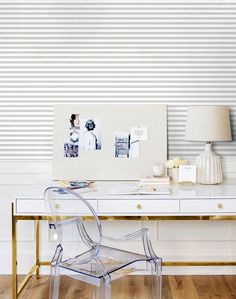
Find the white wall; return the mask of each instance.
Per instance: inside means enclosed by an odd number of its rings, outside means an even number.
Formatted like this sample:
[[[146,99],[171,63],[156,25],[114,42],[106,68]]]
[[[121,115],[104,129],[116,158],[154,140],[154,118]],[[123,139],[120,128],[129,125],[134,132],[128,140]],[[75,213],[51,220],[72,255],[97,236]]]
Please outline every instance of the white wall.
[[[0,30],[0,160],[22,159],[22,162],[0,162],[0,191],[1,196],[0,221],[0,273],[11,273],[11,201],[17,196],[35,194],[34,183],[51,176],[51,164],[42,160],[51,159],[52,149],[53,105],[57,103],[78,103],[78,101],[132,101],[144,101],[170,104],[168,129],[169,156],[181,155],[193,157],[203,148],[202,144],[187,144],[183,141],[186,107],[191,104],[223,104],[231,106],[232,118],[232,125],[236,127],[235,48],[235,23],[236,9],[235,0],[168,0],[164,1],[116,0],[50,0],[0,0],[1,7]],[[172,258],[186,256],[192,259],[205,258],[231,258],[234,247],[234,223],[229,222],[199,223],[192,222],[188,225],[184,222],[150,222],[153,242],[160,255]],[[19,228],[20,245],[19,249],[20,257],[19,270],[23,273],[29,268],[30,257],[34,255],[34,237],[33,224],[28,223]],[[217,144],[216,148],[225,158],[225,171],[228,176],[236,175],[235,154],[236,142],[228,144]],[[46,255],[53,244],[45,242],[41,254]],[[175,271],[206,273],[196,268],[179,269]],[[205,269],[215,273],[219,271],[231,272],[231,268],[224,269],[223,268]],[[132,221],[131,229],[139,228],[141,224]],[[111,227],[117,230],[117,222]],[[111,228],[110,224],[105,226],[105,230]],[[33,162],[37,158],[43,161]]]
[[[142,222],[136,221],[130,221],[128,225],[126,221],[114,222],[109,224],[104,221],[103,224],[104,234],[117,234],[122,235],[136,230],[142,227],[146,227],[150,228],[152,241],[156,252],[166,260],[192,260],[196,261],[203,260],[217,260],[234,259],[236,250],[236,222],[230,221],[225,221],[213,222],[209,221],[201,222],[188,221],[186,226],[186,221],[146,221]],[[15,197],[19,197],[42,196],[44,188],[38,186],[51,179],[51,164],[48,162],[33,163],[14,162],[10,163],[0,163],[0,190],[1,198],[0,221],[0,274],[7,274],[11,273],[11,203]],[[18,232],[19,272],[24,273],[28,271],[33,262],[35,247],[35,243],[34,226],[33,222],[18,222]],[[236,273],[235,268],[229,267],[213,267],[211,268],[189,267],[164,268],[164,273],[196,273],[201,274],[214,273]],[[49,260],[54,248],[53,242],[48,242],[48,235],[47,224],[45,221],[42,225],[42,243],[41,254],[43,260]],[[139,250],[141,243],[129,243],[127,249]],[[236,176],[234,165],[228,165],[228,174]]]

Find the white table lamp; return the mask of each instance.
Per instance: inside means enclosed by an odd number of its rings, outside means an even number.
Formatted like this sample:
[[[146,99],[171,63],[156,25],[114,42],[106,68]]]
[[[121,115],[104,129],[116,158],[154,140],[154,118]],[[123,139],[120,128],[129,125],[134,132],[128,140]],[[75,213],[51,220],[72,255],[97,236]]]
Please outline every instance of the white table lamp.
[[[230,122],[229,111],[228,107],[224,106],[190,106],[188,109],[186,127],[185,136],[185,140],[192,141],[202,141],[206,142],[205,151],[198,156],[196,161],[198,182],[202,184],[217,184],[222,182],[223,178],[222,173],[222,169],[220,157],[213,152],[211,146],[213,141],[228,141],[232,140]]]

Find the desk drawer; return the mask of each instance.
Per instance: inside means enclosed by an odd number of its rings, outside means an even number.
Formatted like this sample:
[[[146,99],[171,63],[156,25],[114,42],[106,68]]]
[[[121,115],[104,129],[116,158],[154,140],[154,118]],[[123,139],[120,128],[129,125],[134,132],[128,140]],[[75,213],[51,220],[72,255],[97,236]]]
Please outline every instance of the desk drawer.
[[[236,212],[236,200],[208,200],[204,199],[206,200],[181,200],[180,203],[180,212],[185,213],[232,213]]]
[[[40,214],[38,215],[44,214],[49,211],[49,207],[46,212],[44,200],[42,199],[17,199],[16,202],[16,213],[31,214]],[[74,212],[84,215],[88,214],[88,208],[82,202],[78,201],[77,200],[76,205],[75,207],[75,202],[69,199],[67,200],[61,200],[59,210],[63,210],[66,214],[70,214],[74,215],[76,213]],[[89,200],[87,201],[91,204],[95,211],[97,211],[97,201],[95,200]]]
[[[147,213],[151,214],[166,213],[178,213],[179,211],[179,201],[177,200],[115,200],[111,201],[107,200],[99,200],[98,203],[98,212],[101,214],[105,213],[120,214],[143,214]]]

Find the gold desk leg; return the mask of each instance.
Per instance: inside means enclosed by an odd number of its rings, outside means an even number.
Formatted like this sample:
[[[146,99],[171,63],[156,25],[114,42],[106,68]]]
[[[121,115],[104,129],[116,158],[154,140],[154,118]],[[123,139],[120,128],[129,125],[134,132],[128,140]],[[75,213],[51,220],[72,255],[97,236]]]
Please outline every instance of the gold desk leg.
[[[31,277],[32,277],[33,274],[39,266],[38,266],[35,264],[34,264],[28,273],[25,277],[23,281],[21,283],[18,288],[18,292],[17,294],[19,297],[19,295],[26,285]]]
[[[13,283],[12,290],[12,297],[13,299],[17,299],[18,295],[17,297],[18,290],[16,289],[18,288],[17,283],[17,245],[17,221],[14,215],[14,206],[12,202],[12,285]]]
[[[38,220],[35,221],[36,225],[36,264],[38,267],[36,269],[36,278],[39,279],[40,277],[40,270],[39,272],[40,268],[40,221]]]

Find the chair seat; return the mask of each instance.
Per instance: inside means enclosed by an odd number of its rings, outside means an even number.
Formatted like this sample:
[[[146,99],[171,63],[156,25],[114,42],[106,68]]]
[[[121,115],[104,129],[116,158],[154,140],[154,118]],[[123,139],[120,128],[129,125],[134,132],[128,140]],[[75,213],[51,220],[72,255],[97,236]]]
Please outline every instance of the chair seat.
[[[127,267],[128,266],[135,262],[142,261],[149,261],[145,255],[140,254],[109,247],[100,245],[99,258],[97,259],[101,262],[101,266],[93,256],[93,251],[88,251],[74,258],[68,259],[60,263],[60,267],[77,272],[78,273],[91,276],[95,278],[99,278],[103,277],[103,273],[102,268],[109,274],[116,271],[116,274],[129,275],[132,271],[132,267]],[[91,257],[91,261],[84,263],[80,261],[90,258],[88,257]],[[125,266],[128,269],[123,269]]]

